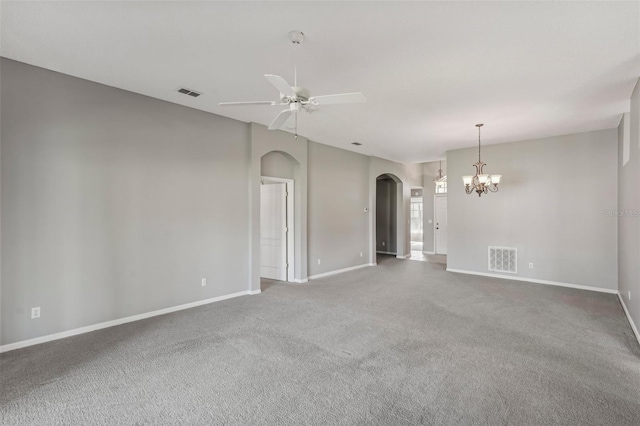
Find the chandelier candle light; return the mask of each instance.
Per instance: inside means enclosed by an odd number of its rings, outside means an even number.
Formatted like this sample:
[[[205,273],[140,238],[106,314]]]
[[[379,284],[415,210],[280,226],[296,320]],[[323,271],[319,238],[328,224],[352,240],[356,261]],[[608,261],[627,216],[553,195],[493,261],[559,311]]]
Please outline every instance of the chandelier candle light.
[[[475,191],[479,197],[483,194],[487,194],[489,191],[494,192],[498,192],[498,185],[502,175],[491,175],[483,173],[483,168],[486,164],[481,161],[481,152],[480,129],[484,124],[475,124],[478,129],[478,162],[474,164],[477,173],[473,176],[464,176],[462,177],[465,187],[465,191],[468,195]]]

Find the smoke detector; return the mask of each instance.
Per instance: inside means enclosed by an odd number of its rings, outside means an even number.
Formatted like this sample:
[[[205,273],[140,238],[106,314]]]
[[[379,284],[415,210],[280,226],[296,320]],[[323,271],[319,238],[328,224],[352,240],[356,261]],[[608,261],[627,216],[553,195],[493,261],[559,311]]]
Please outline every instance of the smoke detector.
[[[289,38],[293,44],[301,44],[304,40],[304,33],[300,31],[294,30],[289,32]]]

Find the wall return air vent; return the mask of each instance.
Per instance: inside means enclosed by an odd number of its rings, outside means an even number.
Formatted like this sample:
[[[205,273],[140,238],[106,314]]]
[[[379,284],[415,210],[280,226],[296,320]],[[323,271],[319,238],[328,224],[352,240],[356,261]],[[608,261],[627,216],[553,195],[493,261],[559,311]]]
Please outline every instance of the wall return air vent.
[[[489,271],[511,273],[517,273],[517,248],[504,247],[488,246],[488,267]]]

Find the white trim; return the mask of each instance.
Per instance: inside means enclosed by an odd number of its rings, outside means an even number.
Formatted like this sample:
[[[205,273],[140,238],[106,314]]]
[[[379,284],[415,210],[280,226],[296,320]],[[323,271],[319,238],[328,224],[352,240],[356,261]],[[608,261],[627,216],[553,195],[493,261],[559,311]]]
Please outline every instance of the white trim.
[[[450,272],[490,277],[511,280],[521,281],[534,283],[548,285],[572,288],[606,293],[613,294],[617,294],[617,290],[574,284],[552,281],[520,277],[509,275],[504,275],[463,270],[446,268],[446,272]]]
[[[307,277],[309,278],[307,279],[315,279],[333,275],[359,269],[370,266],[374,266],[377,264],[373,263],[365,263],[367,264],[363,264],[338,270],[331,271]]]
[[[0,346],[0,353],[6,352],[30,346],[94,331],[119,325],[165,314],[195,307],[220,301],[245,295],[261,293],[259,289],[252,291],[243,291],[180,305],[117,319],[74,329],[48,335],[17,342]]]
[[[261,293],[261,289],[257,289],[259,290],[249,290],[247,293],[247,294],[252,295],[260,294]]]
[[[277,177],[265,176],[261,175],[261,181],[264,180],[270,181],[273,182],[286,183],[290,183],[294,181],[293,179],[287,178],[281,178]]]
[[[405,255],[396,255],[396,258],[401,259],[406,259],[411,257],[411,255],[409,254]]]
[[[435,255],[435,252],[431,251],[422,251],[423,254]]]
[[[378,254],[382,254],[393,255],[397,255],[397,253],[395,252],[378,251],[375,252]]]
[[[624,311],[633,331],[636,338],[639,344],[640,344],[640,334],[625,304],[622,296],[618,290],[617,294]]]
[[[293,282],[298,283],[307,283],[308,281],[308,279],[304,278],[306,279],[293,279]]]

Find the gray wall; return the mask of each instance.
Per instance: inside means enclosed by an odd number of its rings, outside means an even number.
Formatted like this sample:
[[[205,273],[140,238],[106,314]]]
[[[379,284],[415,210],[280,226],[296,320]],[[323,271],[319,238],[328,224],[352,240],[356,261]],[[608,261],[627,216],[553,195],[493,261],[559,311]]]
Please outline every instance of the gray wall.
[[[309,141],[308,147],[309,167],[308,206],[308,242],[309,272],[310,276],[368,263],[368,213],[363,211],[368,205],[368,156]],[[321,264],[317,265],[320,258]]]
[[[487,273],[487,246],[492,245],[518,248],[518,276],[529,278],[617,290],[617,220],[604,214],[617,206],[617,133],[615,129],[599,131],[482,147],[482,158],[487,164],[484,171],[503,175],[499,192],[481,196],[466,195],[460,182],[463,175],[474,174],[472,165],[476,160],[477,150],[473,148],[449,151],[447,157],[449,187],[448,194],[448,268]],[[529,262],[533,262],[535,269],[528,269]]]
[[[4,344],[248,289],[247,240],[249,128],[243,123],[8,60],[2,59],[1,115],[2,231],[2,308],[0,344]],[[30,320],[30,308],[38,306],[43,310],[41,319]],[[209,279],[206,288],[199,283],[202,277]]]
[[[620,124],[619,131],[619,165],[618,172],[619,194],[617,210],[620,214],[618,218],[618,244],[619,292],[636,326],[640,326],[640,218],[637,214],[640,210],[640,88],[637,84],[631,98],[630,123],[630,157],[626,165],[622,166],[622,136],[624,125],[624,117]],[[631,300],[629,300],[629,292],[631,292]]]
[[[396,254],[397,248],[397,185],[395,181],[389,178],[377,179],[376,188],[376,251]]]
[[[2,271],[0,344],[6,344],[236,292],[259,289],[259,243],[259,211],[251,206],[259,205],[260,174],[296,179],[296,278],[303,281],[307,276],[368,263],[370,252],[369,214],[371,159],[363,155],[307,141],[279,131],[272,132],[260,125],[243,123],[5,59],[1,59],[1,195]],[[42,318],[30,320],[30,308],[41,306]],[[206,288],[199,285],[202,277],[209,279]],[[307,191],[307,173],[313,180]]]

